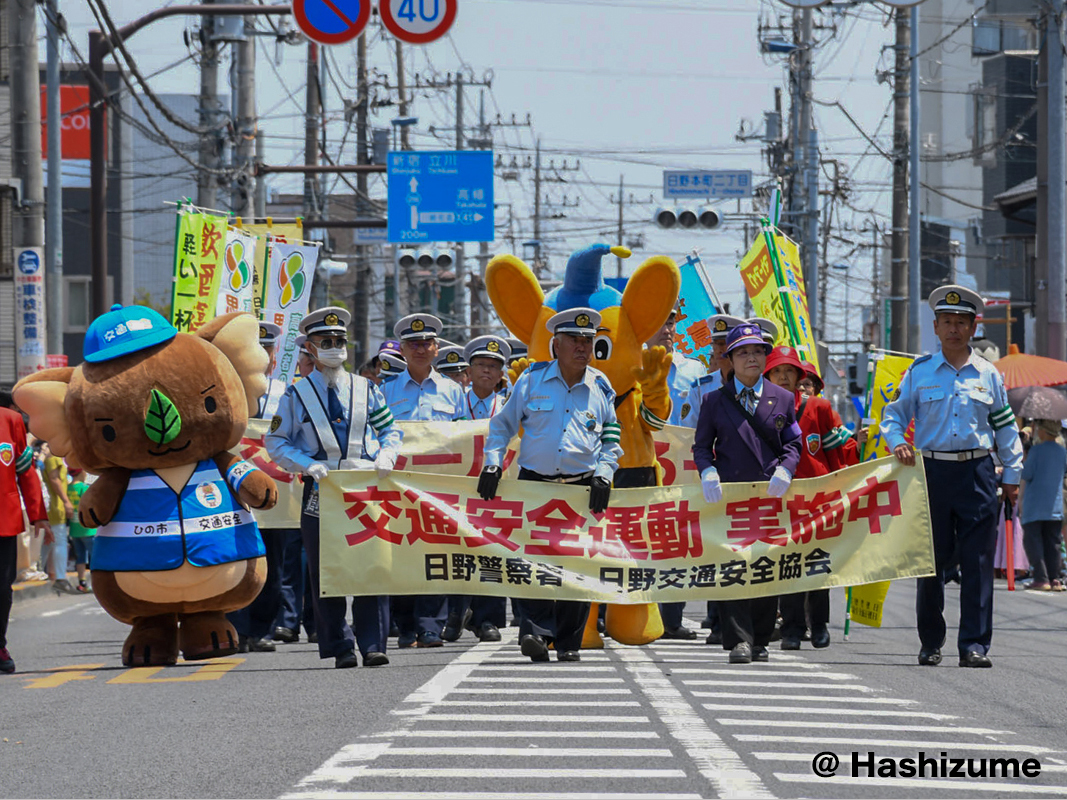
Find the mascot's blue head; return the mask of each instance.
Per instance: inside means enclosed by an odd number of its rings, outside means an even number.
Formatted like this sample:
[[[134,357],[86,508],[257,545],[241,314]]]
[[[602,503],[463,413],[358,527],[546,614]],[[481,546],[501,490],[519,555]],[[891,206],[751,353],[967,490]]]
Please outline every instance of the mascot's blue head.
[[[622,293],[615,289],[606,285],[603,279],[601,262],[603,257],[610,254],[623,258],[630,257],[630,251],[622,246],[611,247],[605,244],[594,244],[586,248],[574,252],[568,260],[563,284],[548,292],[544,302],[547,307],[560,311],[578,307],[591,308],[598,311],[621,304]]]

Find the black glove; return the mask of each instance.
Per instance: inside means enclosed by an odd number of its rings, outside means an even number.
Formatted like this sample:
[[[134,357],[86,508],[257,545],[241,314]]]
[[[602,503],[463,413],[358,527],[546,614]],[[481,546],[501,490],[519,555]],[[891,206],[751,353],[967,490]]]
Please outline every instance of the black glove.
[[[589,496],[590,497],[589,508],[593,513],[602,513],[607,507],[609,502],[611,489],[611,484],[607,479],[598,476],[592,478]]]
[[[483,468],[480,474],[477,490],[478,494],[486,501],[490,501],[497,495],[497,491],[501,475],[501,471],[500,467],[492,466],[488,466]]]

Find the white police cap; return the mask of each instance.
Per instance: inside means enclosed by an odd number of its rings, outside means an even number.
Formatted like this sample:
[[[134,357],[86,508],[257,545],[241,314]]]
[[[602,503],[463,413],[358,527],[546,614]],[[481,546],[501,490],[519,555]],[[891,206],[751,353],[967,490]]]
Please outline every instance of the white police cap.
[[[437,338],[443,326],[441,320],[435,316],[428,314],[419,313],[409,315],[401,319],[394,325],[393,332],[395,337],[401,341],[426,340]]]
[[[779,335],[779,329],[776,323],[768,319],[759,317],[746,319],[747,323],[759,326],[762,332],[764,341],[772,345],[776,343]]]
[[[471,340],[464,349],[464,355],[468,363],[476,357],[487,357],[497,359],[506,364],[512,353],[512,349],[506,340],[500,337],[492,335],[484,335]]]
[[[378,357],[381,365],[381,372],[385,374],[398,374],[404,371],[407,367],[406,361],[402,358],[397,356],[389,351],[380,353]]]
[[[311,312],[300,321],[300,331],[308,336],[319,334],[347,334],[347,328],[351,321],[351,314],[344,308],[332,306],[327,306]]]
[[[547,329],[553,334],[571,334],[591,338],[595,337],[601,320],[599,313],[590,308],[577,307],[556,314],[549,319],[546,324]]]
[[[306,342],[307,338],[306,334],[300,333],[295,339],[295,345],[301,354],[310,355],[309,351],[306,348]]]
[[[708,323],[711,333],[711,339],[716,340],[725,341],[730,331],[739,325],[744,324],[745,320],[737,317],[723,314],[713,315],[708,321]]]
[[[259,344],[264,347],[271,347],[275,346],[277,339],[282,334],[282,328],[277,324],[265,321],[260,321],[258,334],[259,340]]]
[[[948,313],[969,314],[975,316],[980,315],[984,309],[984,302],[979,294],[965,287],[957,285],[945,285],[937,288],[930,294],[928,302],[935,314],[944,312]]]
[[[438,355],[434,361],[434,367],[440,372],[447,372],[460,371],[469,367],[469,363],[464,359],[464,349],[456,345],[451,345],[440,349]]]

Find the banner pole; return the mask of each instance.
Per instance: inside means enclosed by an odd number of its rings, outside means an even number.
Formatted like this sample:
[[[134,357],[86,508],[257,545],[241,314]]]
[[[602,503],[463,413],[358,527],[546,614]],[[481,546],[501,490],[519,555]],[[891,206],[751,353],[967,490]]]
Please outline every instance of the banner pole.
[[[716,291],[713,283],[707,273],[700,257],[698,249],[694,248],[691,252],[690,257],[690,262],[696,270],[701,280],[713,301],[719,314],[723,312],[723,306]]]
[[[872,398],[874,379],[874,374],[877,367],[877,362],[871,357],[876,349],[872,347],[868,353],[867,368],[867,376],[866,399],[864,413],[864,421],[870,418],[871,409],[873,400]],[[866,459],[868,443],[870,439],[869,433],[868,437],[864,440],[860,455],[860,463],[864,462]]]
[[[852,596],[852,586],[846,588],[846,602],[843,640],[848,642],[850,627]]]
[[[800,338],[791,303],[783,295],[789,295],[789,290],[785,284],[784,277],[778,255],[777,246],[768,218],[761,218],[761,228],[768,250],[768,255],[770,259],[779,295],[779,302],[782,308],[789,330],[789,334],[792,346],[797,349],[798,353],[803,357],[805,353],[800,347]]]

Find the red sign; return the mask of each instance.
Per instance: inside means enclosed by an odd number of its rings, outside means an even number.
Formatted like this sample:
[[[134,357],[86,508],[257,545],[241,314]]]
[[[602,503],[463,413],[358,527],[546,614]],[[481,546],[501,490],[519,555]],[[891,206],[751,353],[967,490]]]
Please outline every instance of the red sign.
[[[445,35],[452,25],[456,17],[458,0],[379,0],[379,13],[385,27],[397,38],[410,44],[427,44]]]
[[[67,354],[46,354],[46,364],[47,368],[58,368],[67,367],[69,363]]]
[[[62,85],[60,89],[61,133],[62,159],[79,159],[86,160],[90,158],[90,132],[89,87],[82,85]],[[42,157],[47,158],[47,89],[42,85],[40,94],[42,114]]]

